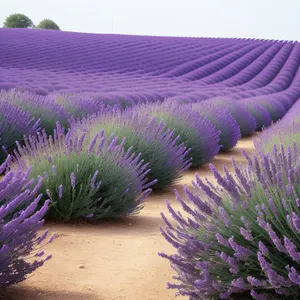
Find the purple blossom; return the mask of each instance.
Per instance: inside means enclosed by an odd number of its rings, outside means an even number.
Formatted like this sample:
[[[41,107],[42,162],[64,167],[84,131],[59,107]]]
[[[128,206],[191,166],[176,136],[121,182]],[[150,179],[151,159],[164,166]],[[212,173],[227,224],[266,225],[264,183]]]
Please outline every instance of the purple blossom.
[[[241,236],[242,235],[246,240],[251,241],[253,240],[253,237],[251,231],[246,229],[242,227],[240,229]]]
[[[300,231],[300,219],[296,213],[294,211],[292,214],[292,222],[294,226],[297,231]]]
[[[230,237],[228,241],[231,247],[235,252],[234,255],[238,260],[242,260],[246,258],[247,258],[247,256],[251,255],[251,250],[243,246],[239,245],[235,242],[233,237]]]
[[[260,252],[265,256],[268,256],[269,255],[269,251],[267,247],[266,247],[262,241],[261,242],[260,240],[258,244]]]
[[[58,189],[58,193],[59,199],[62,199],[63,193],[63,185],[60,185]]]
[[[71,181],[71,185],[74,190],[75,188],[76,182],[76,178],[74,172],[72,172],[70,176]]]

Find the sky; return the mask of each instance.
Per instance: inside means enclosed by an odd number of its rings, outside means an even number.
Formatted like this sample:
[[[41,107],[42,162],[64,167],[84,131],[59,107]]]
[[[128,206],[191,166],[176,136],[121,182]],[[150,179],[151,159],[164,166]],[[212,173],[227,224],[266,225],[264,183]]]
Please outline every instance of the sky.
[[[30,17],[36,25],[44,18],[49,18],[56,22],[62,30],[67,31],[94,33],[108,33],[163,36],[210,37],[229,37],[292,40],[300,40],[300,0],[0,0],[0,26],[8,15],[15,13],[22,13]]]

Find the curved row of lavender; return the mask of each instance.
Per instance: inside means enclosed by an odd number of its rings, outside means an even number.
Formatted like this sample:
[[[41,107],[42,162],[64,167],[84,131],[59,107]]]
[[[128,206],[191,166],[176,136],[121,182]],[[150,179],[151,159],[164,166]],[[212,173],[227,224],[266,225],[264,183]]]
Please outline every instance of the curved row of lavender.
[[[295,146],[300,147],[300,100],[298,100],[293,106],[285,115],[282,120],[271,127],[263,131],[254,141],[255,147],[261,151],[261,152],[266,153],[273,151],[274,144],[281,145],[286,149],[287,147],[295,145]]]
[[[155,101],[167,98],[190,102],[201,101],[217,97],[223,97],[243,101],[248,100],[263,101],[259,98],[281,100],[287,109],[300,96],[299,81],[300,45],[296,42],[241,39],[161,37],[91,34],[23,29],[0,29],[0,71],[2,75],[0,81],[0,89],[16,88],[30,91],[45,95],[53,92],[68,93],[83,93],[108,103],[131,104],[141,101]]]

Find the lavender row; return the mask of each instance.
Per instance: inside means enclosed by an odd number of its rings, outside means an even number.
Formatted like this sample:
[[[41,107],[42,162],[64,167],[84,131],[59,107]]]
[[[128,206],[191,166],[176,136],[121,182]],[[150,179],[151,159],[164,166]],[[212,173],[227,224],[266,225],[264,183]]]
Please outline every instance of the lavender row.
[[[299,90],[298,84],[294,79],[299,66],[299,44],[294,42],[240,39],[174,38],[110,35],[84,34],[65,32],[45,32],[34,30],[10,29],[0,29],[0,36],[4,42],[0,50],[0,70],[4,75],[0,82],[0,88],[8,90],[12,88],[29,91],[44,95],[51,93],[82,93],[110,104],[126,103],[130,105],[138,102],[161,101],[166,98],[181,97],[192,103],[216,97],[227,97],[239,100],[247,98],[281,93],[290,88]],[[24,38],[28,41],[24,47],[18,47]]]

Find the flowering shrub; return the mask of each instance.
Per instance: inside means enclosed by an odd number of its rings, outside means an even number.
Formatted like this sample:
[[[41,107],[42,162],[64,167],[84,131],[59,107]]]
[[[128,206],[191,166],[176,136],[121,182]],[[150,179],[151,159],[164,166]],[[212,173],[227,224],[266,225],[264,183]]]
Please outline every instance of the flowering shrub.
[[[37,186],[29,179],[30,169],[25,171],[17,170],[7,172],[0,182],[0,288],[23,281],[30,274],[51,258],[51,255],[46,256],[41,247],[49,232],[45,231],[42,235],[38,236],[38,231],[42,226],[44,222],[43,218],[48,208],[49,200],[45,201],[42,207],[38,210],[38,204],[42,196],[37,194],[43,181],[38,181]],[[9,155],[6,162],[0,166],[0,173],[4,171],[11,158]],[[52,236],[49,241],[51,243],[55,236]]]
[[[9,91],[0,91],[0,101],[6,101],[11,104],[30,114],[30,116],[35,118],[35,120],[40,119],[40,127],[44,129],[47,134],[51,134],[56,126],[56,122],[59,121],[61,125],[66,127],[68,124],[69,114],[65,110],[63,106],[57,104],[54,100],[47,97],[42,96],[27,92],[21,92],[14,90]],[[26,133],[27,136],[29,133]]]
[[[263,128],[268,127],[272,124],[272,120],[271,115],[267,109],[262,105],[258,103],[254,100],[255,101],[248,100],[250,101],[245,100],[247,101],[241,101],[241,103],[243,103],[247,111],[249,112],[255,117],[256,121],[256,130],[260,130]]]
[[[230,113],[236,121],[240,128],[241,134],[243,136],[247,136],[251,134],[255,131],[257,124],[256,126],[256,121],[253,115],[245,108],[243,104],[237,101],[233,101],[228,99],[216,98],[212,99],[214,100],[208,100],[207,102],[219,107],[223,109],[226,108]]]
[[[16,153],[16,166],[32,166],[31,178],[36,178],[40,175],[44,179],[39,190],[42,194],[47,194],[51,201],[51,205],[46,218],[67,220],[81,218],[89,218],[98,219],[106,217],[117,217],[137,212],[141,209],[143,201],[151,191],[148,187],[157,181],[147,182],[148,164],[144,164],[139,155],[132,154],[130,149],[125,152],[123,148],[123,142],[117,146],[117,138],[106,139],[103,131],[97,134],[88,145],[85,133],[77,135],[69,131],[66,135],[58,123],[53,136],[47,137],[46,132],[38,133],[37,137],[26,138],[24,147],[18,146],[18,153]]]
[[[60,94],[54,93],[47,96],[46,99],[50,99],[56,103],[57,105],[61,105],[69,115],[70,116],[81,117],[82,115],[86,116],[89,114],[98,113],[105,109],[105,106],[102,101],[98,101],[88,96],[79,94]]]
[[[184,143],[185,147],[192,149],[188,154],[188,157],[192,157],[192,167],[198,167],[210,161],[220,150],[219,142],[220,138],[220,133],[207,119],[200,116],[198,112],[192,110],[191,106],[187,105],[181,105],[175,102],[167,102],[161,103],[156,103],[148,105],[139,105],[134,107],[134,110],[143,115],[148,115],[148,117],[155,116],[157,121],[163,121],[166,125],[167,128],[174,131],[174,135],[180,137],[178,141],[179,144]]]
[[[292,147],[294,143],[300,149],[300,123],[298,122],[284,123],[280,122],[267,129],[260,134],[254,141],[255,148],[264,153],[268,153],[272,151],[275,144],[279,146],[282,145],[286,150],[289,146]]]
[[[227,109],[220,108],[208,103],[202,102],[193,104],[193,109],[197,111],[203,117],[208,119],[216,128],[216,129],[220,131],[220,139],[219,143],[221,146],[221,150],[225,151],[230,149],[234,147],[237,143],[241,136],[240,128],[236,121],[232,116]]]
[[[278,100],[274,99],[270,98],[263,98],[254,100],[259,104],[265,107],[269,112],[271,116],[273,122],[275,122],[282,118],[285,114],[287,110],[286,109]]]
[[[152,117],[149,122],[147,115],[141,116],[135,112],[129,111],[124,114],[119,110],[115,110],[110,113],[98,116],[94,115],[80,121],[71,122],[71,130],[75,130],[78,132],[87,132],[90,140],[103,129],[107,137],[115,136],[121,138],[125,137],[124,146],[126,152],[131,147],[135,153],[141,153],[141,157],[145,162],[149,162],[149,172],[147,176],[150,181],[158,180],[152,187],[153,190],[160,190],[174,183],[180,177],[182,173],[190,167],[191,163],[191,159],[186,158],[189,151],[183,144],[178,144],[179,136],[175,137],[173,132],[169,129],[167,129],[165,124],[161,121],[156,124],[156,118]]]
[[[29,114],[23,111],[19,108],[12,105],[4,101],[0,101],[0,163],[4,162],[8,153],[9,153],[13,150],[16,141],[23,141],[23,135],[25,134],[27,135],[36,133],[39,128],[39,120],[34,121]]]
[[[176,284],[170,283],[167,287],[177,290],[180,295],[188,296],[191,300],[206,299],[298,299],[300,292],[300,244],[299,240],[300,222],[300,168],[299,153],[297,147],[284,150],[282,146],[279,152],[275,145],[273,154],[255,156],[251,159],[248,155],[244,153],[248,161],[248,168],[240,168],[233,159],[234,174],[230,174],[225,165],[222,176],[212,164],[210,167],[217,184],[213,185],[208,181],[204,182],[198,175],[193,183],[194,191],[184,186],[185,200],[175,191],[176,197],[182,206],[184,214],[175,211],[171,204],[167,203],[168,208],[176,225],[172,223],[162,214],[167,227],[161,229],[163,235],[177,250],[177,254],[169,255],[161,253],[162,257],[169,259],[173,268],[178,273],[174,278],[180,282]]]

